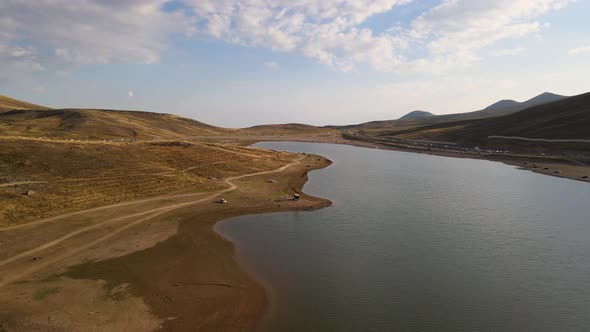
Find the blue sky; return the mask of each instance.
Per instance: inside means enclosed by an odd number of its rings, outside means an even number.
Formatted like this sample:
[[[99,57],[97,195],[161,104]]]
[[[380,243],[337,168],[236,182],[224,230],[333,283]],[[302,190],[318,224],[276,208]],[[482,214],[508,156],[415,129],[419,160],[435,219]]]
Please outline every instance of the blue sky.
[[[133,109],[179,114],[220,126],[241,127],[264,123],[303,122],[313,124],[347,124],[382,119],[393,119],[417,108],[439,114],[473,111],[505,98],[524,100],[545,91],[573,95],[590,91],[590,42],[590,1],[552,0],[450,0],[446,1],[390,0],[180,0],[172,2],[163,0],[98,0],[14,1],[0,2],[0,94],[54,107]]]

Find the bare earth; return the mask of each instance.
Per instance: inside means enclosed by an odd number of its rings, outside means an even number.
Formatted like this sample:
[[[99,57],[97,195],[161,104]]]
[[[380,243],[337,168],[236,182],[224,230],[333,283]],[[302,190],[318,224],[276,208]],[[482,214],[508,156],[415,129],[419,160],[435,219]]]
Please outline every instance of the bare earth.
[[[233,245],[214,232],[211,228],[217,221],[242,214],[318,208],[330,205],[329,201],[302,194],[300,201],[283,200],[285,196],[300,191],[308,171],[329,165],[329,160],[316,156],[300,155],[290,163],[277,169],[225,178],[226,188],[218,191],[161,196],[73,213],[0,229],[0,331],[67,331],[72,330],[95,331],[142,331],[158,329],[177,331],[195,330],[204,331],[246,331],[252,329],[266,302],[264,289],[244,273],[234,261]],[[214,203],[222,196],[228,200],[228,204]],[[267,181],[270,176],[276,183]]]

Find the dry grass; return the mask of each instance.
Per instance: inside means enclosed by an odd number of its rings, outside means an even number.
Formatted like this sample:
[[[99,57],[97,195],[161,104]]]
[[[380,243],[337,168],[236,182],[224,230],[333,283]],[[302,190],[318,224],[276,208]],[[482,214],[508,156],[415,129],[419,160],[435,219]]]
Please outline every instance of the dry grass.
[[[273,136],[277,137],[296,136],[312,136],[333,135],[340,130],[298,124],[276,125],[266,125],[240,129],[230,129],[215,127],[190,119],[169,114],[129,111],[70,109],[38,110],[16,109],[5,111],[0,111],[0,136],[13,136],[34,138],[67,139],[99,141],[105,140],[112,141],[145,141],[175,139],[194,139],[232,137],[250,137]]]
[[[303,124],[276,124],[274,125],[261,125],[237,130],[234,134],[241,135],[264,136],[278,136],[303,135],[326,135],[335,132],[335,130],[331,129]]]
[[[42,106],[37,105],[14,99],[6,96],[0,95],[0,111],[5,110],[12,110],[16,109],[20,110],[27,109],[49,109],[49,108]]]
[[[20,136],[35,137],[42,136],[57,139],[61,138],[98,140],[103,139],[132,139],[139,140],[162,139],[174,139],[198,136],[211,136],[232,131],[208,125],[194,120],[168,114],[133,111],[92,110],[82,109],[28,110],[21,109],[0,112],[0,135],[5,136]]]
[[[191,191],[211,191],[224,187],[221,181],[212,179],[276,168],[288,161],[287,154],[259,150],[250,148],[213,143],[212,138],[221,143],[229,137],[243,137],[257,140],[270,135],[280,137],[339,136],[339,131],[298,124],[261,126],[243,129],[227,129],[215,127],[193,120],[169,114],[128,111],[73,109],[49,109],[8,98],[3,96],[0,100],[0,224],[17,224],[87,208],[171,193]]]
[[[61,142],[20,139],[0,139],[0,224],[16,224],[87,208],[106,205],[119,202],[173,193],[217,190],[225,186],[218,178],[276,168],[288,162],[291,158],[288,154],[243,147],[229,146],[210,143],[126,143],[88,144],[76,142]]]
[[[220,220],[244,214],[320,208],[329,205],[329,201],[302,194],[299,201],[284,201],[283,196],[301,192],[308,171],[329,165],[326,159],[316,156],[289,155],[289,167],[272,168],[266,173],[234,179],[235,190],[223,193],[229,204],[213,204],[215,193],[186,197],[170,197],[80,213],[74,216],[64,216],[51,222],[4,230],[0,234],[0,243],[8,250],[0,251],[0,263],[3,272],[0,278],[0,305],[0,320],[10,330],[28,331],[33,330],[155,330],[159,325],[162,330],[249,331],[258,319],[265,305],[265,289],[253,281],[234,260],[235,254],[232,244],[213,231],[212,225]],[[253,155],[269,153],[265,160],[274,159],[274,153],[214,145],[218,154],[225,150]],[[252,160],[248,167],[263,168],[265,163]],[[271,184],[269,177],[277,181]]]
[[[50,109],[9,98],[0,96],[0,137],[22,137],[58,140],[125,142],[171,140],[198,140],[207,141],[211,139],[222,140],[227,138],[256,139],[262,137],[274,137],[278,138],[295,137],[307,137],[311,138],[339,136],[340,130],[301,124],[288,124],[264,125],[240,129],[231,129],[216,127],[191,119],[170,114],[135,111],[91,109]]]

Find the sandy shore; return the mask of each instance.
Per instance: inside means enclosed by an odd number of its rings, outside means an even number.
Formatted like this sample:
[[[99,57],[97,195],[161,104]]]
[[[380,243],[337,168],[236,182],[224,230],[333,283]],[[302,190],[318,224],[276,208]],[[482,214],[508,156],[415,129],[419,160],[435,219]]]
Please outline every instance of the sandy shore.
[[[264,289],[241,269],[234,258],[234,245],[213,231],[213,225],[221,220],[240,215],[282,211],[315,209],[331,205],[331,201],[302,194],[299,201],[284,200],[285,195],[300,193],[309,171],[330,165],[327,159],[316,156],[304,156],[299,162],[279,172],[234,180],[235,190],[223,194],[228,204],[216,204],[211,198],[200,204],[173,210],[154,217],[147,223],[138,223],[109,240],[108,244],[88,246],[88,238],[81,238],[79,243],[70,243],[74,247],[87,247],[82,256],[64,258],[57,264],[49,264],[31,275],[0,287],[0,331],[31,331],[62,330],[107,331],[114,330],[140,331],[158,329],[169,331],[251,331],[266,306],[266,295]],[[32,263],[27,260],[6,260],[5,272],[10,273],[10,267],[16,271]],[[44,252],[43,260],[51,258],[52,253]],[[54,252],[59,255],[60,249],[58,245]]]
[[[263,312],[266,302],[266,295],[263,287],[251,279],[239,266],[234,258],[234,246],[214,231],[212,226],[219,221],[240,215],[284,211],[317,209],[331,204],[328,200],[302,195],[301,201],[273,201],[282,197],[283,192],[291,194],[300,191],[307,179],[308,171],[329,165],[324,159],[314,159],[273,176],[276,184],[264,183],[265,178],[256,178],[240,181],[238,190],[224,197],[231,203],[203,209],[187,209],[176,212],[169,216],[181,220],[177,234],[151,248],[115,259],[73,267],[67,275],[77,278],[98,278],[114,284],[128,284],[131,293],[144,299],[155,315],[166,320],[161,326],[168,331],[251,331]],[[110,266],[125,266],[125,274],[121,275]],[[276,187],[281,187],[279,196],[271,194],[278,191]]]
[[[79,239],[73,237],[68,245],[74,247],[87,247],[83,252],[60,260],[59,264],[48,264],[46,268],[36,270],[28,276],[0,287],[0,331],[37,331],[60,330],[110,331],[114,330],[141,331],[159,329],[167,331],[251,331],[263,311],[267,301],[264,289],[241,269],[234,257],[234,245],[213,231],[214,224],[221,220],[241,215],[284,211],[317,209],[331,205],[331,201],[302,194],[300,201],[284,200],[285,195],[300,193],[309,171],[329,166],[330,162],[323,157],[306,155],[297,163],[278,172],[234,180],[235,190],[223,194],[228,204],[218,204],[209,199],[202,203],[168,211],[124,230],[109,239],[107,243],[88,245],[90,240],[109,230],[94,230]],[[6,260],[5,270],[27,271],[33,263],[29,256],[20,260]],[[59,258],[63,249],[61,243],[43,254],[41,262],[50,262],[54,254]],[[123,207],[127,210],[135,208],[140,215],[146,206],[157,207],[162,202],[152,202],[135,207]],[[194,197],[182,197],[187,203]],[[27,227],[13,232],[27,232]],[[47,236],[53,231],[47,228]]]

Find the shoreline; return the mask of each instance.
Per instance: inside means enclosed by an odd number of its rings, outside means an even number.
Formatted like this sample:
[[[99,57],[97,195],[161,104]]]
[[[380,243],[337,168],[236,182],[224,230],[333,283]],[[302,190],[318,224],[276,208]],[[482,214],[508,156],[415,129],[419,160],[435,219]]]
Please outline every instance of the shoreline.
[[[238,257],[239,242],[218,231],[216,226],[231,219],[248,215],[252,215],[321,209],[331,205],[330,200],[307,195],[302,190],[304,185],[308,180],[308,172],[327,167],[331,164],[328,160],[328,164],[318,165],[310,168],[298,169],[290,185],[290,189],[302,194],[302,202],[311,205],[296,207],[260,208],[247,208],[243,210],[238,210],[228,215],[215,216],[207,221],[209,234],[200,234],[207,236],[220,238],[222,242],[229,245],[230,250],[218,254],[230,259],[237,267],[239,271],[250,283],[243,286],[245,290],[240,301],[232,304],[240,308],[236,326],[221,325],[223,330],[249,331],[254,330],[268,312],[273,294],[272,287],[243,260]],[[403,149],[381,144],[369,142],[359,142],[355,141],[349,142],[345,140],[333,142],[327,141],[317,141],[286,139],[276,139],[273,141],[294,141],[314,143],[342,144],[365,148],[373,148],[377,146],[382,149],[405,152],[426,154],[449,157],[477,159],[501,162],[508,165],[517,166],[524,160],[531,160],[529,156],[517,161],[488,158],[484,156],[464,156],[457,153],[446,151],[421,151],[413,149]],[[186,322],[176,325],[180,321],[176,318],[163,321],[161,329],[167,331],[177,331],[186,330],[187,326]],[[164,318],[170,311],[160,307],[152,299],[145,302],[155,315],[160,318]],[[134,289],[132,282],[129,290],[132,294],[145,298],[146,293],[141,290]],[[205,326],[198,330],[209,331],[216,331],[220,329],[219,325]],[[180,224],[178,234],[183,233],[183,225],[188,225],[184,219]],[[530,169],[524,169],[542,174],[568,178],[564,176],[544,173]],[[259,141],[249,141],[249,145],[256,143],[270,140],[264,139]],[[174,242],[171,237],[164,242]],[[575,178],[573,180],[585,181]],[[190,215],[190,211],[185,211]]]
[[[325,167],[311,168],[303,174],[303,178],[298,181],[293,189],[304,196],[303,199],[308,198],[318,199],[326,201],[324,206],[314,206],[313,208],[297,209],[291,209],[271,211],[263,211],[238,215],[227,218],[221,219],[216,222],[211,226],[211,230],[218,235],[231,244],[233,249],[233,259],[244,272],[256,283],[262,288],[262,296],[264,300],[260,308],[258,318],[253,322],[251,331],[255,331],[257,326],[259,325],[264,317],[270,313],[271,306],[273,299],[276,295],[273,291],[272,285],[248,263],[248,261],[239,255],[241,243],[237,240],[219,230],[221,224],[229,222],[233,219],[241,218],[246,216],[253,215],[277,214],[300,211],[313,211],[332,206],[333,203],[328,198],[321,198],[307,194],[303,190],[304,185],[310,180],[308,176],[311,171],[323,169],[330,166],[334,163],[330,161]]]
[[[315,156],[317,163],[310,166],[302,164],[280,172],[286,190],[300,193],[302,198],[297,202],[267,206],[256,204],[231,208],[230,203],[237,202],[236,195],[228,194],[228,209],[222,213],[209,214],[195,209],[187,208],[170,213],[169,218],[180,217],[178,230],[176,234],[148,249],[120,257],[71,267],[65,275],[75,279],[101,279],[109,283],[128,284],[128,290],[132,295],[143,298],[152,313],[157,317],[164,320],[161,329],[165,331],[183,331],[199,325],[199,331],[217,331],[221,330],[250,331],[258,324],[269,304],[269,294],[263,282],[237,259],[237,247],[235,242],[216,231],[216,225],[229,219],[249,215],[284,212],[314,210],[330,206],[332,202],[326,199],[308,195],[301,190],[308,179],[308,172],[327,167],[332,163],[323,157]],[[207,240],[207,250],[215,251],[215,257],[202,258],[196,253],[185,252],[193,264],[205,264],[203,271],[189,271],[190,267],[185,267],[184,274],[196,273],[194,280],[199,280],[199,274],[209,274],[211,278],[220,281],[209,285],[217,285],[218,290],[207,289],[199,291],[184,289],[183,294],[166,295],[174,302],[162,306],[161,299],[153,294],[151,290],[160,288],[170,276],[160,276],[156,280],[150,279],[148,284],[145,275],[152,275],[148,271],[168,260],[179,260],[178,256],[183,254],[177,250],[170,250],[170,247],[181,246],[183,241],[188,239],[195,240],[195,235],[198,240]],[[209,295],[216,309],[211,314],[194,315],[194,312],[203,312],[204,306],[197,304],[191,306],[190,298],[195,295],[197,299],[203,292]],[[109,266],[132,266],[136,264],[140,265],[136,272],[120,281],[120,276],[109,275]],[[189,221],[200,215],[198,226]],[[213,266],[221,263],[226,266],[220,271]],[[239,288],[236,292],[229,291],[221,288]],[[145,259],[150,260],[149,264],[139,263]],[[181,288],[183,284],[176,284],[175,288]],[[189,317],[188,312],[193,312],[193,316]],[[174,313],[182,315],[173,317]],[[239,185],[236,192],[241,191]],[[185,301],[176,297],[183,297]]]
[[[329,166],[332,162],[322,156],[291,153],[292,157],[270,170],[256,173],[229,175],[224,180],[229,187],[218,192],[185,194],[131,202],[114,206],[110,209],[92,209],[71,215],[66,214],[62,222],[27,224],[0,233],[6,237],[14,233],[19,236],[37,234],[42,226],[45,233],[61,236],[54,245],[30,249],[31,255],[15,251],[19,258],[14,259],[5,252],[4,271],[0,279],[0,329],[19,331],[40,330],[148,330],[183,331],[189,330],[210,331],[250,331],[260,321],[268,302],[268,293],[255,276],[244,270],[236,258],[236,245],[215,231],[215,224],[230,218],[247,215],[278,212],[316,210],[333,204],[327,199],[308,195],[302,191],[309,172]],[[92,231],[84,233],[76,231],[66,235],[68,225],[88,218],[101,218],[97,224],[102,228],[89,227]],[[301,194],[298,201],[285,199],[285,195],[292,197],[296,193]],[[220,197],[228,200],[226,204],[215,204]],[[58,241],[67,240],[68,252]],[[99,244],[102,237],[109,240]]]
[[[375,145],[382,149],[404,152],[423,154],[455,158],[460,158],[500,162],[504,164],[517,167],[522,170],[530,171],[539,174],[577,181],[586,182],[590,182],[590,166],[586,165],[575,165],[572,161],[551,156],[542,156],[518,154],[484,153],[479,154],[473,153],[464,153],[452,150],[426,150],[408,147],[401,147],[393,145],[378,143],[359,141],[351,141],[354,143],[346,142],[340,144],[369,148]]]
[[[453,158],[463,158],[496,162],[500,162],[506,165],[512,166],[516,166],[520,169],[529,171],[543,175],[548,175],[565,179],[584,182],[590,182],[590,180],[573,177],[564,176],[561,174],[555,174],[543,172],[541,167],[546,164],[560,165],[561,167],[568,164],[556,162],[549,157],[522,156],[522,158],[493,158],[499,155],[464,155],[454,151],[423,151],[419,149],[406,149],[379,143],[342,140],[344,141],[328,141],[316,140],[312,141],[301,139],[288,139],[280,138],[272,140],[266,138],[261,140],[248,140],[246,144],[250,146],[257,143],[274,141],[279,142],[289,142],[312,143],[326,144],[347,145],[362,148],[377,148],[394,151],[423,154]],[[267,300],[265,307],[261,312],[259,323],[267,315],[272,314],[271,310],[272,298],[276,296],[273,291],[272,285],[251,266],[246,259],[238,255],[240,243],[238,240],[218,230],[220,224],[242,216],[237,216],[230,218],[221,220],[213,226],[213,230],[222,236],[233,244],[236,253],[235,260],[255,281],[262,285],[266,292],[265,296]],[[538,168],[526,167],[522,167],[523,162],[526,164],[535,160],[540,165]],[[277,211],[268,213],[276,213],[291,212],[293,211]],[[590,167],[583,166],[588,170],[590,175]],[[242,144],[245,140],[239,140]],[[500,154],[499,157],[506,157]]]
[[[236,218],[240,218],[249,215],[240,215],[229,218],[220,220],[212,226],[212,231],[221,236],[225,240],[231,243],[234,250],[233,259],[246,274],[261,287],[262,293],[261,295],[264,300],[262,307],[258,308],[260,309],[258,318],[253,322],[251,331],[255,331],[266,315],[268,315],[269,311],[272,307],[273,299],[276,296],[273,291],[271,284],[260,274],[249,263],[244,257],[240,257],[240,248],[242,244],[236,239],[222,232],[217,228],[222,224]],[[285,211],[278,211],[262,213],[256,213],[252,215],[292,212],[292,210],[287,210]]]
[[[308,143],[319,143],[347,145],[364,148],[375,148],[394,151],[422,154],[455,158],[462,158],[500,162],[511,166],[515,166],[520,169],[533,172],[539,174],[590,183],[590,165],[557,156],[550,156],[523,154],[484,153],[466,153],[449,149],[422,149],[409,146],[402,146],[394,144],[386,144],[379,142],[346,139],[342,137],[333,136],[327,137],[286,137],[270,136],[268,137],[254,138],[250,137],[244,138],[227,138],[244,145],[251,145],[259,142],[272,141],[290,141]]]

